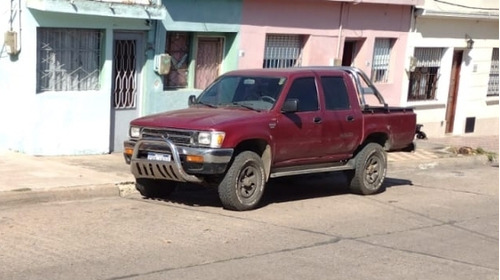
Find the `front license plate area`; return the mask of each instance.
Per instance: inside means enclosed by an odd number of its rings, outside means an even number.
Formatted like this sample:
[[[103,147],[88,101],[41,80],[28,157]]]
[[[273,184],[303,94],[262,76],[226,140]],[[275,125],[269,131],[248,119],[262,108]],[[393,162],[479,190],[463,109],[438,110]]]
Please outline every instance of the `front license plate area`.
[[[148,160],[162,161],[169,162],[171,161],[171,156],[170,154],[166,154],[158,153],[148,152],[147,157]]]

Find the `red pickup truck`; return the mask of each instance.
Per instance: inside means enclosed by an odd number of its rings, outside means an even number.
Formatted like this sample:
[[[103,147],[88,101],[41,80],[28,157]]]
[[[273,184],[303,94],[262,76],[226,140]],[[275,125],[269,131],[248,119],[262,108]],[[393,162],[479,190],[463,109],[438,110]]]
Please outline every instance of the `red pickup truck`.
[[[387,167],[387,151],[413,151],[416,126],[416,116],[412,108],[388,107],[381,95],[362,71],[352,67],[299,67],[301,68],[238,70],[224,74],[217,79],[197,97],[189,96],[189,108],[147,116],[133,120],[130,124],[130,139],[124,142],[124,157],[136,179],[136,188],[144,197],[165,197],[184,183],[193,183],[217,187],[220,200],[224,208],[241,211],[256,208],[263,194],[266,183],[270,178],[324,172],[343,171],[348,179],[351,191],[360,194],[374,194],[382,191]]]

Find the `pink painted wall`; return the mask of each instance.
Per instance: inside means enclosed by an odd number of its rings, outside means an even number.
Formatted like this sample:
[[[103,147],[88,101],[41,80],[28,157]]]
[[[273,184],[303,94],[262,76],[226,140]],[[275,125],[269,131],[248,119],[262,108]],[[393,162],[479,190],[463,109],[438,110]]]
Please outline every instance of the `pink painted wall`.
[[[375,38],[392,38],[396,40],[392,53],[389,83],[377,85],[384,95],[386,102],[392,105],[399,105],[401,98],[401,89],[404,76],[405,56],[407,41],[407,34],[410,28],[411,6],[383,4],[358,4],[322,1],[274,0],[244,0],[240,36],[240,54],[238,67],[242,69],[249,68],[261,68],[263,60],[266,34],[297,34],[306,35],[307,39],[304,44],[302,66],[322,66],[333,65],[334,59],[341,59],[345,40],[358,40],[359,49],[354,59],[353,65],[360,68],[369,74],[371,70],[371,65]]]

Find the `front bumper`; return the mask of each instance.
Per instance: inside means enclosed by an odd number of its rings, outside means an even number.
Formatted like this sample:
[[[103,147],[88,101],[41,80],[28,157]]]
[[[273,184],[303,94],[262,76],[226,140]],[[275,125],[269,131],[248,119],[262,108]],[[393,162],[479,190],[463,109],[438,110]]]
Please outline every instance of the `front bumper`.
[[[232,157],[233,149],[194,148],[190,147],[178,146],[167,139],[165,140],[143,140],[133,141],[129,140],[124,142],[124,154],[126,162],[131,165],[131,171],[135,178],[145,178],[170,180],[182,182],[187,182],[200,183],[204,181],[204,177],[210,175],[218,175],[224,173]],[[149,153],[155,153],[168,156],[170,160],[148,159]],[[190,158],[196,158],[196,161],[190,161]]]

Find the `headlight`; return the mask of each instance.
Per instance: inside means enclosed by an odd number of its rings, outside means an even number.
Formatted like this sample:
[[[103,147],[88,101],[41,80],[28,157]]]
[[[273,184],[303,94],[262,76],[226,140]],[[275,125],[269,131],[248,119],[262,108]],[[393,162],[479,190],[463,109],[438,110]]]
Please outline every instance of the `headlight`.
[[[129,134],[131,138],[139,138],[140,136],[141,129],[138,127],[130,127],[130,129]]]
[[[220,148],[222,145],[223,141],[225,137],[225,133],[224,132],[220,132],[214,131],[216,132],[199,132],[198,134],[198,138],[197,140],[199,145],[208,146],[212,148]]]

